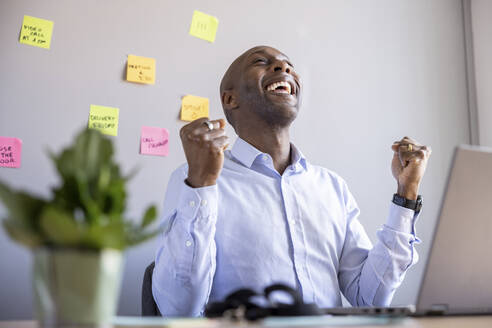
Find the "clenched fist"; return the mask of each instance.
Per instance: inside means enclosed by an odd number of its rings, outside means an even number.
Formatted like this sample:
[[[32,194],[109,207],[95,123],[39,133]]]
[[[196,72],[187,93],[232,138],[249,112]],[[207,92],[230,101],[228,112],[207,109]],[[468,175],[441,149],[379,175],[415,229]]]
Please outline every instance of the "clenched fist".
[[[221,172],[224,161],[224,151],[228,145],[228,138],[225,134],[225,121],[222,119],[210,121],[208,118],[200,118],[182,127],[180,131],[180,135],[183,147],[188,164],[188,176],[186,180],[187,184],[194,188],[214,185]],[[211,131],[206,122],[213,123],[213,128]]]
[[[398,188],[397,193],[401,196],[413,200],[417,200],[419,186],[427,165],[428,160],[431,154],[431,148],[420,144],[416,141],[408,137],[405,137],[399,141],[394,142],[391,148],[394,152],[391,166],[393,175],[398,183]]]

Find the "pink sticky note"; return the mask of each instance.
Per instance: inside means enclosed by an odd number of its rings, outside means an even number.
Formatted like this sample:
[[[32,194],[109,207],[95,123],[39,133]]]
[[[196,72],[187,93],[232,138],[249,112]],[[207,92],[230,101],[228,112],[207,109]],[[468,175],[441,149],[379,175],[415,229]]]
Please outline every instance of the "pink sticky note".
[[[0,167],[6,167],[19,168],[21,165],[21,160],[22,140],[17,138],[5,137],[0,137]]]
[[[169,137],[169,133],[167,129],[163,128],[142,126],[141,133],[140,153],[146,155],[167,156],[169,152],[168,141]]]

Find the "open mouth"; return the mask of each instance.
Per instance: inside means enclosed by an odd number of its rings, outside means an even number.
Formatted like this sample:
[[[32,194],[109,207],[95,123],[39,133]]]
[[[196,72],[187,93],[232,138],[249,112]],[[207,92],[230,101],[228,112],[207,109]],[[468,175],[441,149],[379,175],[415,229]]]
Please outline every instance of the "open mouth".
[[[278,81],[270,84],[266,86],[266,91],[276,94],[285,94],[290,95],[294,94],[294,89],[290,83],[286,81]]]

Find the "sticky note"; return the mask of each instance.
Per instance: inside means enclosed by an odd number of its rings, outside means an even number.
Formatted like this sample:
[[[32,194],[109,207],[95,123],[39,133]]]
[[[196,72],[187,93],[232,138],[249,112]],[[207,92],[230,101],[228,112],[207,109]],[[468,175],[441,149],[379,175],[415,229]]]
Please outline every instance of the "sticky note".
[[[155,127],[142,126],[141,131],[140,153],[146,155],[167,156],[169,152],[168,141],[169,137],[169,133],[167,129],[163,128]]]
[[[153,58],[142,57],[133,55],[128,55],[127,66],[127,81],[139,83],[150,84],[155,84],[155,59]]]
[[[88,127],[94,129],[98,130],[105,134],[113,136],[117,136],[118,128],[119,113],[119,109],[117,108],[108,107],[96,105],[90,105],[90,111]]]
[[[210,42],[214,42],[219,22],[217,18],[199,11],[195,10],[193,15],[191,24],[189,34],[196,37]]]
[[[192,121],[200,118],[209,116],[209,100],[210,99],[191,95],[187,95],[182,98],[181,115],[181,120],[186,121]]]
[[[21,162],[22,142],[19,138],[4,137],[0,137],[0,167],[8,167],[17,168],[21,166]]]
[[[19,41],[21,43],[48,49],[50,48],[52,33],[54,23],[51,21],[39,18],[29,16],[25,15],[24,18],[21,30]]]

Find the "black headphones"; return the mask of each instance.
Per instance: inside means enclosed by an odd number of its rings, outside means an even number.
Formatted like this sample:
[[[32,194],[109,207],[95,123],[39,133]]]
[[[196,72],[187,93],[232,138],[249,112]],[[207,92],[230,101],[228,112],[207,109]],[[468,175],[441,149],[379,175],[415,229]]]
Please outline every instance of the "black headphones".
[[[297,291],[290,287],[282,284],[274,284],[265,288],[263,294],[259,294],[251,289],[240,289],[228,295],[223,302],[212,302],[208,304],[205,309],[205,316],[209,318],[226,317],[237,320],[244,318],[248,320],[255,320],[271,316],[305,316],[320,315],[324,314],[316,304],[308,303],[304,303],[301,296]],[[272,293],[279,291],[287,293],[292,299],[292,304],[288,303],[274,302],[271,298]],[[254,302],[253,298],[264,297],[270,306],[263,307]]]

